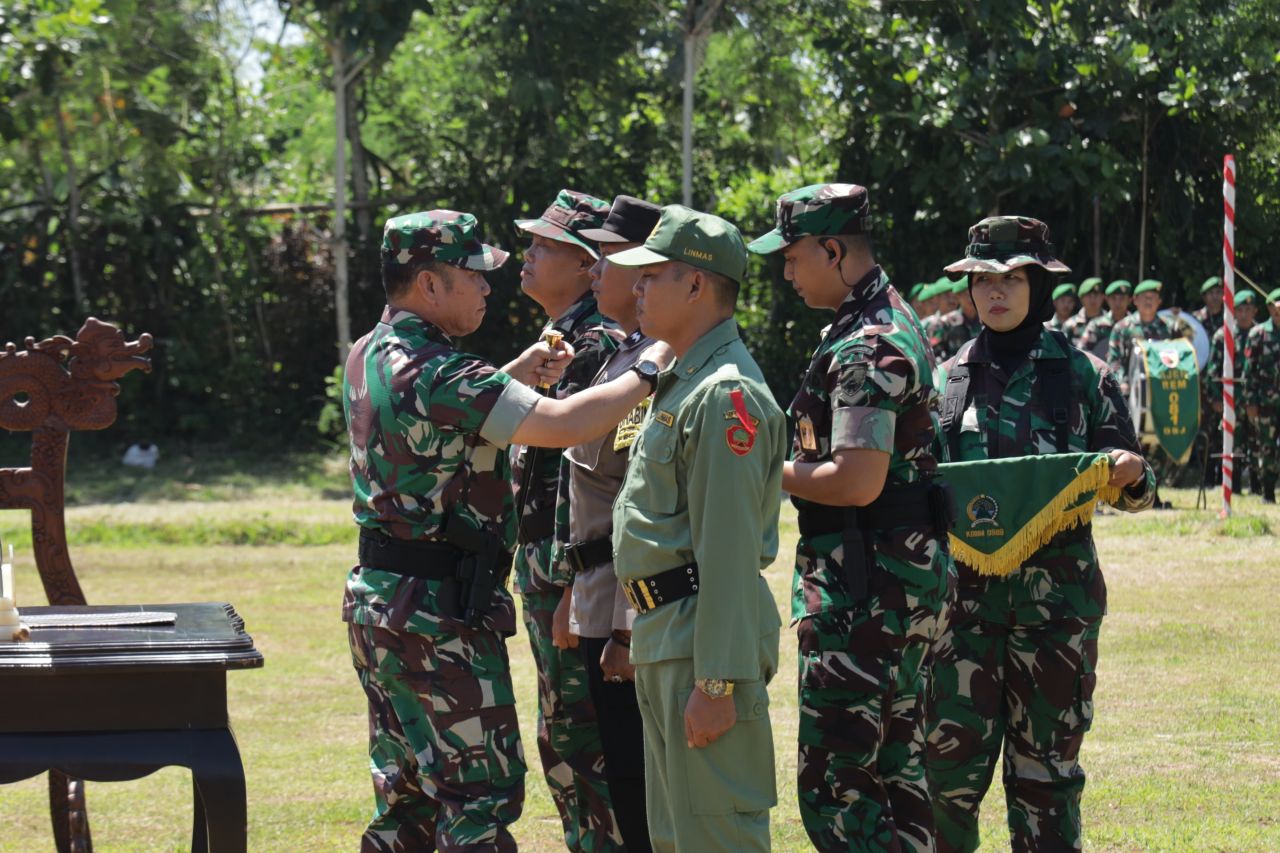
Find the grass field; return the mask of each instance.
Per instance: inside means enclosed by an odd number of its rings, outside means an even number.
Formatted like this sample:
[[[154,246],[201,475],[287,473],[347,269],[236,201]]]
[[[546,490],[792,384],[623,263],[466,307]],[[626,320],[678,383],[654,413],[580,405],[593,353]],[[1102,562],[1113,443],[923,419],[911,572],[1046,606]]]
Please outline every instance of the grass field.
[[[364,700],[351,669],[337,606],[354,547],[340,459],[260,460],[221,458],[196,461],[175,458],[148,475],[88,465],[69,483],[72,556],[91,603],[231,601],[266,658],[266,668],[229,676],[229,700],[248,779],[251,851],[354,850],[371,803],[364,751]],[[1095,725],[1082,754],[1090,778],[1085,791],[1086,848],[1093,850],[1242,851],[1280,850],[1280,620],[1280,510],[1249,497],[1237,498],[1237,517],[1224,526],[1214,512],[1194,511],[1194,491],[1171,491],[1175,511],[1098,518],[1097,537],[1110,588],[1110,615],[1103,624]],[[189,849],[190,781],[185,771],[166,770],[138,782],[88,785],[94,840],[101,851]],[[775,850],[809,850],[795,805],[795,645],[784,633],[782,672],[771,687],[780,802],[772,814]],[[535,679],[524,635],[510,643],[530,773],[525,814],[514,829],[523,849],[553,851],[564,847],[532,742]],[[0,810],[0,851],[52,850],[42,778],[4,787]],[[25,513],[0,512],[0,538],[18,544],[17,586],[28,604],[42,603],[29,557]],[[780,606],[786,603],[796,530],[793,517],[785,509],[782,554],[767,574]],[[999,789],[984,804],[983,850],[1008,849]]]

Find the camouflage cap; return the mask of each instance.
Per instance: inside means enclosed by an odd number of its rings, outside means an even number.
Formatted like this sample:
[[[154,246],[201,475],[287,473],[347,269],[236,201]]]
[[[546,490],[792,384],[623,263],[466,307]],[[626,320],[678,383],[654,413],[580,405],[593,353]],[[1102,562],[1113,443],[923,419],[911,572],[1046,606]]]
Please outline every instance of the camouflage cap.
[[[1089,277],[1082,282],[1077,292],[1079,296],[1083,296],[1091,292],[1097,291],[1101,291],[1102,287],[1102,279],[1095,277]]]
[[[1059,273],[1070,273],[1071,269],[1053,257],[1054,247],[1049,241],[1049,230],[1046,224],[1033,218],[1018,216],[1000,216],[984,219],[969,229],[969,244],[964,258],[944,268],[949,277],[954,278],[974,272],[987,272],[1004,273],[1026,265],[1038,265],[1050,272]]]
[[[1132,284],[1127,280],[1120,279],[1111,282],[1106,288],[1105,295],[1113,295],[1118,293],[1131,295],[1133,291]]]
[[[717,216],[693,210],[682,205],[669,205],[662,208],[661,217],[643,245],[609,256],[609,263],[625,267],[636,267],[676,261],[723,275],[739,283],[743,281],[747,269],[748,255],[739,228]]]
[[[406,214],[389,219],[385,224],[381,253],[383,264],[388,266],[405,265],[416,262],[433,260],[465,269],[488,271],[501,267],[510,254],[497,247],[485,244],[479,239],[476,218],[470,214],[450,210],[438,209],[429,211]]]
[[[601,228],[610,210],[610,204],[603,200],[577,191],[562,189],[553,203],[538,219],[515,220],[516,226],[522,230],[557,241],[569,243],[587,250],[594,259],[599,257],[596,245],[581,236],[582,231]]]
[[[1075,296],[1077,292],[1074,284],[1068,283],[1064,283],[1057,286],[1052,292],[1052,299],[1056,300],[1061,297],[1068,295]]]
[[[1269,303],[1280,303],[1280,288],[1277,288],[1267,294],[1266,301]]]
[[[1222,287],[1222,282],[1221,278],[1215,275],[1205,279],[1200,288],[1199,292],[1202,295],[1214,287]]]
[[[1143,293],[1154,291],[1158,293],[1162,291],[1162,282],[1152,279],[1147,279],[1142,281],[1134,288],[1133,293],[1136,296]]]
[[[864,187],[854,184],[831,183],[810,185],[784,194],[777,200],[775,229],[752,241],[746,248],[761,255],[779,251],[806,236],[830,236],[863,234],[870,230],[872,222],[869,212],[868,192]]]

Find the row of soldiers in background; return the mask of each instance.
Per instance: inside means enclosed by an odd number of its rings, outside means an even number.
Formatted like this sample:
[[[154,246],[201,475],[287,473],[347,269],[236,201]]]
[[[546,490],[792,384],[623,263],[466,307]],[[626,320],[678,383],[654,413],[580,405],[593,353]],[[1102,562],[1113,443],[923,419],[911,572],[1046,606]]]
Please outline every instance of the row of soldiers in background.
[[[1127,396],[1131,382],[1130,361],[1136,341],[1191,337],[1190,325],[1177,318],[1161,317],[1162,283],[1151,278],[1134,286],[1126,279],[1104,284],[1101,278],[1089,277],[1078,286],[1064,282],[1053,290],[1054,316],[1045,326],[1063,332],[1072,344],[1105,360]],[[1243,463],[1235,466],[1234,490],[1241,491],[1243,471],[1248,470],[1250,490],[1273,503],[1280,460],[1277,424],[1280,420],[1280,346],[1275,326],[1279,288],[1266,297],[1271,319],[1260,316],[1254,291],[1242,290],[1236,296],[1237,337],[1236,390],[1237,410],[1236,455]],[[1221,467],[1215,463],[1222,444],[1222,375],[1225,347],[1223,286],[1219,276],[1207,277],[1199,289],[1203,306],[1191,313],[1211,339],[1210,357],[1203,373],[1200,428],[1205,437],[1199,462],[1205,469],[1207,482],[1220,483]],[[935,282],[914,285],[909,296],[939,361],[951,358],[982,329],[965,281],[953,282],[944,276]]]

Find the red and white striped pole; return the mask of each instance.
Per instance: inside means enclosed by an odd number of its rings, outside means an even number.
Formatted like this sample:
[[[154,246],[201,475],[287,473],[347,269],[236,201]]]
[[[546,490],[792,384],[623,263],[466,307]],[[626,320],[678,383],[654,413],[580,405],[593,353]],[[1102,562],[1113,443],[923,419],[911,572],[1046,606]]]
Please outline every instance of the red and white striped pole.
[[[1222,475],[1223,505],[1220,516],[1226,518],[1231,515],[1234,433],[1236,422],[1234,376],[1237,328],[1234,313],[1234,244],[1236,167],[1233,155],[1226,155],[1224,159],[1223,178],[1224,220],[1223,259],[1224,267],[1224,356],[1222,381],[1223,389],[1223,420]]]

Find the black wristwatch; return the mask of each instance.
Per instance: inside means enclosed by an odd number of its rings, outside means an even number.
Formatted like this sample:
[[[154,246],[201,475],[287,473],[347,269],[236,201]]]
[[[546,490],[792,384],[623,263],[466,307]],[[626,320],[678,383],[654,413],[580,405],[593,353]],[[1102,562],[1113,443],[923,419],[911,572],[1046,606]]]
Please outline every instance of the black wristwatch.
[[[660,370],[657,364],[648,360],[639,360],[628,369],[634,372],[649,384],[651,394],[655,392],[657,387]]]

